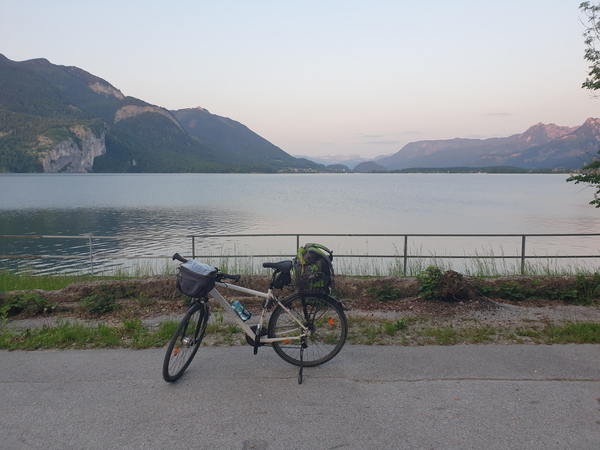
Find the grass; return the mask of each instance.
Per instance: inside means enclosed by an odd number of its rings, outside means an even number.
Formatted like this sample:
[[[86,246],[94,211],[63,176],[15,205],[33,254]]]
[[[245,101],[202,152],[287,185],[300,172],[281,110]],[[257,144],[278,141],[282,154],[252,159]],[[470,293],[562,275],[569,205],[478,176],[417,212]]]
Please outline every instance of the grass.
[[[489,343],[499,340],[517,343],[530,342],[547,344],[562,343],[600,343],[600,325],[589,322],[568,322],[560,324],[537,323],[525,328],[510,331],[471,323],[467,326],[429,326],[420,319],[406,318],[395,321],[349,318],[349,328],[348,343],[370,345],[447,345]],[[165,346],[176,327],[177,323],[165,322],[158,328],[146,328],[139,319],[129,319],[123,318],[120,325],[110,327],[102,324],[92,327],[65,321],[54,327],[16,331],[9,328],[8,317],[21,310],[37,314],[51,313],[55,306],[36,297],[36,293],[19,293],[18,295],[8,296],[0,304],[0,349],[17,350],[32,350],[40,348],[147,348]],[[48,290],[61,289],[74,282],[107,279],[129,279],[131,274],[122,272],[110,277],[92,277],[80,275],[36,276],[29,273],[17,274],[5,271],[0,273],[0,291],[27,290],[39,289]],[[239,327],[224,323],[221,312],[214,310],[215,324],[209,324],[207,345],[237,345],[246,341]],[[600,275],[596,274],[593,281],[578,280],[577,302],[591,305],[590,301],[580,301],[584,298],[589,300],[600,288]],[[85,298],[81,305],[93,312],[103,313],[105,308],[110,308],[113,295],[107,291],[104,297]],[[380,288],[373,289],[368,293],[375,299],[385,302],[399,295],[392,286],[383,284]],[[511,293],[517,299],[528,294],[509,284],[501,288]],[[567,295],[575,295],[570,292],[554,292],[558,299],[568,301]],[[241,266],[223,266],[224,271],[236,273]],[[485,266],[486,271],[494,273],[497,267]],[[547,275],[555,275],[546,264]],[[138,299],[141,305],[148,300],[142,297]],[[109,300],[106,305],[100,300]]]
[[[31,290],[35,289],[46,290],[59,290],[64,288],[73,283],[81,282],[111,280],[122,280],[148,277],[158,274],[174,274],[177,272],[174,264],[167,263],[160,267],[140,262],[127,269],[119,268],[93,275],[87,274],[83,272],[73,273],[41,274],[36,274],[34,268],[27,268],[23,270],[0,270],[0,292],[6,292],[22,290]]]
[[[365,318],[349,318],[348,344],[363,345],[391,345],[410,346],[433,345],[485,344],[500,340],[510,343],[565,344],[571,343],[586,344],[600,344],[600,324],[589,322],[565,322],[561,324],[533,323],[527,328],[520,328],[512,331],[487,325],[479,326],[474,322],[464,326],[430,326],[426,319],[406,318],[394,321],[386,320],[379,321]],[[7,350],[121,348],[141,349],[162,347],[166,345],[177,327],[178,322],[164,321],[157,327],[145,327],[140,319],[124,319],[116,326],[110,326],[100,323],[94,327],[75,322],[64,321],[53,327],[45,327],[38,329],[11,330],[7,322],[0,326],[0,349]],[[221,346],[245,345],[245,336],[238,326],[216,321],[207,325],[206,338],[202,345]]]
[[[135,274],[119,273],[108,276],[74,275],[35,275],[31,272],[19,273],[8,271],[0,271],[0,292],[4,292],[39,289],[40,290],[60,290],[71,284],[81,282],[111,280],[118,280],[138,278]]]
[[[169,321],[163,322],[156,330],[151,330],[143,326],[139,318],[130,321],[124,320],[119,326],[111,327],[101,323],[96,326],[87,326],[83,324],[66,321],[55,327],[45,327],[38,329],[27,329],[23,331],[12,331],[4,327],[0,332],[0,348],[8,350],[66,349],[71,348],[76,349],[99,348],[131,348],[138,349],[164,346],[168,341],[178,325],[176,322]]]
[[[64,275],[58,276],[36,275],[29,273],[18,274],[10,271],[2,271],[0,274],[0,292],[5,292],[36,289],[47,290],[60,290],[71,284],[78,282],[97,280],[98,278],[85,275]]]
[[[95,326],[90,326],[77,322],[63,321],[54,327],[30,328],[20,331],[10,329],[6,324],[0,328],[0,349],[7,350],[71,349],[112,348],[128,348],[135,349],[158,348],[165,346],[169,342],[179,323],[172,321],[164,321],[156,328],[145,327],[140,319],[135,318],[130,320],[123,319],[118,326],[110,326],[100,323]],[[241,329],[235,325],[219,323],[208,324],[206,333],[212,345],[235,345],[245,342]]]
[[[535,327],[532,329],[519,329],[514,333],[520,338],[527,338],[536,343],[556,344],[577,343],[600,343],[600,324],[588,322],[574,322],[568,321],[562,325],[546,324],[543,328],[539,329]]]
[[[94,276],[81,274],[77,275],[64,274],[50,275],[34,275],[32,271],[19,273],[4,269],[0,274],[0,292],[6,292],[26,290],[59,290],[78,282],[133,279],[151,276],[155,273],[137,270],[113,272],[109,275],[98,275]],[[339,259],[336,265],[336,274],[359,277],[376,277],[403,276],[403,269],[398,261],[379,261],[381,266],[374,261],[361,263],[360,265],[348,264]],[[520,268],[507,266],[504,260],[492,260],[483,257],[471,259],[465,264],[461,273],[467,276],[485,278],[520,274]],[[592,276],[595,272],[582,266],[570,265],[563,267],[557,267],[549,260],[544,263],[540,261],[534,264],[527,263],[525,269],[525,275],[532,276]],[[271,271],[255,268],[256,261],[229,260],[224,258],[219,261],[212,261],[213,265],[220,268],[223,272],[233,274],[253,274],[270,275]],[[438,258],[432,257],[428,259],[411,260],[406,276],[413,277],[420,275],[430,267],[436,267],[443,272],[452,268],[448,261]],[[394,291],[386,292],[372,292],[375,297],[384,295],[392,299]],[[174,274],[176,270],[169,266],[161,274]]]
[[[334,266],[337,274],[360,277],[372,277],[403,276],[414,277],[422,273],[430,266],[438,267],[441,271],[454,270],[471,277],[492,277],[516,275],[549,276],[592,275],[596,269],[594,265],[585,260],[554,258],[550,256],[527,260],[522,274],[520,257],[506,255],[502,246],[495,250],[491,247],[474,250],[461,256],[454,254],[452,259],[444,258],[451,254],[437,255],[433,252],[427,252],[421,247],[414,245],[408,252],[407,267],[404,267],[404,252],[394,245],[391,257],[382,258],[372,257],[367,253],[345,251],[351,258],[337,257]],[[127,268],[120,267],[108,269],[93,276],[82,273],[76,274],[34,275],[35,269],[31,266],[17,272],[5,269],[0,274],[0,292],[31,289],[58,290],[73,282],[108,279],[117,280],[121,279],[147,277],[158,274],[175,274],[178,263],[171,261],[145,261],[141,259],[134,262]],[[201,251],[207,256],[202,262],[218,267],[224,272],[232,274],[270,274],[270,271],[262,268],[262,263],[272,259],[263,257],[240,257],[235,254],[244,252],[234,247],[233,253],[212,254],[206,248]],[[288,258],[282,255],[281,259]]]
[[[504,328],[487,325],[478,326],[474,320],[463,326],[429,326],[427,319],[405,318],[395,323],[364,318],[349,318],[349,326],[348,343],[358,345],[401,345],[405,346],[428,345],[484,344],[500,341],[516,344],[530,342],[541,344],[600,343],[600,324],[589,322],[565,322],[561,324],[539,324],[532,323],[531,327],[518,329],[514,332]]]

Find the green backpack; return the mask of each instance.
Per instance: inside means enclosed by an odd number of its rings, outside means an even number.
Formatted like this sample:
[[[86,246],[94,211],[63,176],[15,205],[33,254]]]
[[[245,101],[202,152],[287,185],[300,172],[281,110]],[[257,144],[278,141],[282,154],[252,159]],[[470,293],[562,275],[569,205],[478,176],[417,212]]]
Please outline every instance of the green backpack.
[[[332,263],[333,259],[333,252],[321,244],[309,243],[304,246],[299,248],[294,263],[294,269],[296,281],[299,290],[303,292],[324,293],[328,294],[334,286],[334,272]]]

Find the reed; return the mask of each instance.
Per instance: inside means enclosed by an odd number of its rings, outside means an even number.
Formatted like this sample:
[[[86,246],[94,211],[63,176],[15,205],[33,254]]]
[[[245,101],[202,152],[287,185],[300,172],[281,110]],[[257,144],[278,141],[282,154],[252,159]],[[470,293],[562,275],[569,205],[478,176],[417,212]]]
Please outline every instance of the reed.
[[[335,274],[359,277],[377,277],[402,276],[414,277],[424,272],[428,267],[433,266],[443,271],[454,270],[468,276],[484,278],[517,275],[540,276],[562,276],[593,275],[598,267],[575,260],[567,260],[549,257],[527,261],[521,274],[520,259],[506,256],[501,248],[498,256],[491,248],[478,251],[474,254],[454,259],[443,258],[433,253],[426,255],[419,253],[420,249],[412,250],[405,269],[403,255],[399,254],[389,258],[381,258],[349,253],[351,257],[337,257],[334,261]],[[6,270],[0,271],[0,292],[37,289],[46,290],[59,290],[70,284],[83,281],[114,280],[142,278],[159,274],[176,274],[178,263],[170,260],[139,261],[134,262],[128,266],[119,266],[104,270],[92,276],[85,273],[58,273],[51,275],[36,275],[33,269],[17,271]],[[218,268],[223,272],[231,274],[256,275],[269,275],[271,271],[262,267],[262,263],[271,260],[282,260],[290,258],[241,257],[233,255],[215,255],[201,261]]]

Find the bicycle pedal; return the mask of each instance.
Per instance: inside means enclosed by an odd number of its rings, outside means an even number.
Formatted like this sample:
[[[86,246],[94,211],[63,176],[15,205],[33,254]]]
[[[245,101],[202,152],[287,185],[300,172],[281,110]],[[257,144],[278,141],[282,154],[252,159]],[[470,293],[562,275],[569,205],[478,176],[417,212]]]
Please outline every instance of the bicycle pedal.
[[[246,336],[246,340],[249,345],[253,347],[255,346],[255,344],[254,339],[250,338],[247,334]],[[268,332],[264,327],[261,331],[260,336],[267,336]],[[254,325],[250,327],[253,332],[256,333],[257,327],[257,325]],[[259,342],[258,347],[266,345],[264,344],[266,343]]]

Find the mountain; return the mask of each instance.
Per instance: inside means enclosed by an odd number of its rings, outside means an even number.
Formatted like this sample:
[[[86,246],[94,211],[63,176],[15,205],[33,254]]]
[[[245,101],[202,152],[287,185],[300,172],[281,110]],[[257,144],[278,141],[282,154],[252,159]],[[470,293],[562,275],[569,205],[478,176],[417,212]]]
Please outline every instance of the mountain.
[[[371,159],[361,157],[360,155],[335,155],[315,156],[297,155],[293,155],[297,158],[307,159],[316,163],[328,166],[329,165],[336,165],[341,164],[353,170],[355,166],[363,162],[371,161]]]
[[[341,164],[353,170],[359,164],[364,162],[377,161],[382,158],[389,156],[390,155],[381,155],[374,158],[365,158],[356,154],[351,155],[336,155],[314,156],[298,155],[294,155],[294,157],[307,159],[316,163],[321,164],[326,166],[339,165]]]
[[[383,166],[372,161],[366,161],[368,162],[363,162],[354,167],[354,171],[360,173],[383,172],[387,171],[386,167]]]
[[[527,129],[524,133],[503,138],[479,139],[464,139],[458,138],[449,140],[423,141],[409,143],[396,153],[387,157],[379,159],[377,163],[384,166],[389,170],[395,170],[411,168],[473,167],[512,166],[528,169],[581,169],[587,152],[597,153],[596,145],[600,142],[600,119],[589,118],[581,127],[568,127],[539,123]]]
[[[15,62],[0,54],[0,172],[208,172],[302,170],[319,170],[323,167],[313,162],[292,157],[237,122],[213,115],[202,109],[173,111],[125,95],[107,81],[76,67],[55,65],[44,59]]]
[[[259,163],[278,168],[291,167],[308,168],[317,168],[318,164],[313,163],[305,159],[300,159],[293,157],[252,131],[244,125],[231,119],[212,114],[204,108],[198,107],[191,109],[183,109],[171,112],[187,132],[195,136],[213,148],[220,150],[220,155],[238,164],[251,165]]]

